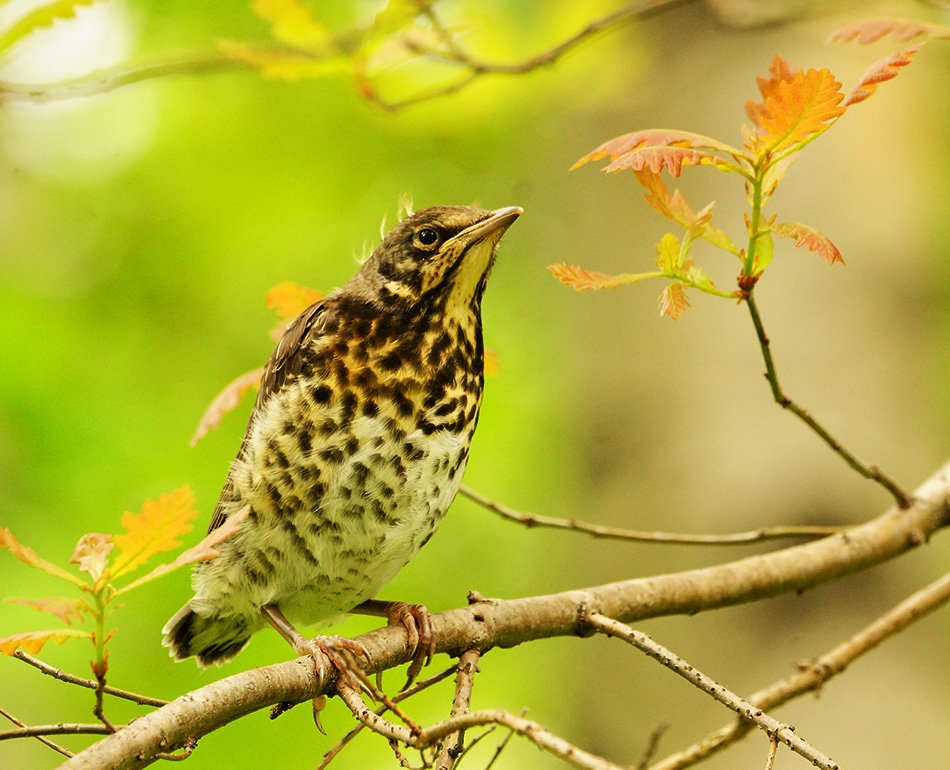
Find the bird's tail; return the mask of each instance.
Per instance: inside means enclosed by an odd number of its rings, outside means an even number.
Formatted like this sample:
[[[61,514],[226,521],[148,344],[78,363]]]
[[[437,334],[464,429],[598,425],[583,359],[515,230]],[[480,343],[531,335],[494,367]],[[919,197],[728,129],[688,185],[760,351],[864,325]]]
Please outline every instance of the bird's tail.
[[[230,660],[246,646],[254,629],[249,628],[246,618],[240,615],[227,615],[201,614],[195,611],[190,601],[171,618],[162,630],[164,636],[162,644],[170,649],[170,654],[176,660],[182,660],[196,656],[198,665],[204,668],[213,664],[220,665]]]

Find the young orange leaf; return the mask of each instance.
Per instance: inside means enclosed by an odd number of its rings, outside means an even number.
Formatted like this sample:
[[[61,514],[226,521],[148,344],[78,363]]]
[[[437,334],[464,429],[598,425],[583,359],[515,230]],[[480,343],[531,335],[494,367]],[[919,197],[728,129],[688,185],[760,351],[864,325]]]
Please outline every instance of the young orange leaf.
[[[29,566],[41,569],[49,574],[67,581],[82,588],[86,585],[82,580],[58,566],[43,559],[32,549],[19,543],[9,529],[0,527],[0,547],[9,548],[15,557]]]
[[[39,653],[46,642],[50,641],[60,644],[71,638],[90,638],[91,632],[78,629],[60,629],[56,630],[35,631],[11,635],[0,639],[0,652],[8,656],[13,656],[17,649],[22,649],[29,654]]]
[[[898,68],[903,67],[911,63],[913,57],[920,49],[924,43],[920,43],[884,58],[873,64],[862,76],[858,83],[848,95],[844,102],[845,107],[864,101],[875,92],[879,84],[895,77],[898,73]]]
[[[768,98],[777,96],[779,83],[793,80],[794,73],[788,60],[776,54],[769,69],[770,77],[758,76],[757,82],[762,98],[762,102],[747,101],[745,107],[747,115],[755,125],[760,126],[763,117],[767,115],[765,103]]]
[[[607,157],[614,159],[634,150],[647,146],[689,148],[724,152],[733,155],[742,154],[739,150],[710,137],[684,131],[664,129],[647,129],[626,134],[607,141],[577,161],[572,168],[576,168],[589,161]]]
[[[832,265],[838,262],[844,265],[844,261],[839,251],[825,235],[815,229],[803,224],[794,222],[774,224],[771,229],[775,234],[796,239],[795,247],[804,247],[813,252],[817,253],[827,264]]]
[[[765,100],[762,114],[758,117],[761,130],[759,142],[774,153],[793,147],[826,129],[846,109],[841,103],[843,96],[840,90],[841,85],[827,69],[817,70],[811,69],[804,73],[800,70],[795,72],[791,80],[780,80],[772,93]]]
[[[692,237],[702,237],[720,248],[737,254],[738,250],[726,234],[711,225],[713,203],[709,204],[696,214],[677,188],[671,194],[660,175],[647,169],[643,169],[634,172],[637,179],[647,191],[645,199],[652,208],[666,218],[678,223],[688,231]]]
[[[33,600],[24,598],[6,598],[4,602],[20,604],[42,612],[46,612],[53,615],[69,626],[73,620],[80,623],[83,619],[82,612],[87,612],[91,610],[88,604],[79,599],[73,599],[58,597],[52,597]]]
[[[159,565],[144,576],[137,579],[117,590],[115,596],[119,595],[181,567],[195,562],[215,559],[220,553],[215,547],[236,533],[251,509],[248,504],[241,509],[228,517],[222,525],[217,527],[210,532],[196,545],[180,554],[173,562]]]
[[[145,500],[139,515],[129,512],[123,514],[122,523],[127,533],[115,535],[114,542],[118,553],[111,571],[112,580],[139,567],[155,554],[176,548],[181,544],[176,538],[190,530],[190,522],[199,514],[194,508],[195,500],[188,485],[168,494],[161,494],[157,501]]]
[[[98,582],[106,571],[108,563],[108,557],[113,548],[113,539],[111,535],[99,533],[87,533],[80,538],[69,563],[80,564],[80,570],[89,573],[94,583]]]
[[[280,319],[292,319],[322,297],[321,293],[313,289],[304,287],[294,282],[287,281],[275,286],[268,291],[266,297],[267,307],[275,312]]]
[[[214,399],[206,409],[190,442],[192,447],[211,430],[217,428],[225,414],[237,407],[244,395],[251,389],[257,387],[263,374],[264,368],[260,367],[243,374],[228,384]]]
[[[668,316],[673,320],[677,320],[685,309],[691,306],[684,293],[682,284],[674,282],[667,285],[660,296],[659,303],[659,311],[661,316]]]
[[[861,44],[867,44],[875,42],[885,36],[890,35],[897,41],[906,41],[922,36],[935,39],[950,39],[950,28],[915,22],[895,19],[869,19],[844,26],[835,30],[830,36],[827,42],[849,42],[856,39]]]
[[[579,266],[560,263],[548,266],[554,277],[575,290],[581,292],[591,290],[608,289],[615,288],[621,285],[633,283],[644,278],[653,276],[657,274],[630,274],[610,275],[585,269]]]
[[[687,147],[665,146],[644,146],[625,153],[605,167],[604,172],[613,173],[628,169],[638,170],[646,169],[658,174],[665,169],[674,177],[680,176],[683,165],[699,165],[704,163],[708,165],[715,165],[722,162],[719,157],[708,152]]]

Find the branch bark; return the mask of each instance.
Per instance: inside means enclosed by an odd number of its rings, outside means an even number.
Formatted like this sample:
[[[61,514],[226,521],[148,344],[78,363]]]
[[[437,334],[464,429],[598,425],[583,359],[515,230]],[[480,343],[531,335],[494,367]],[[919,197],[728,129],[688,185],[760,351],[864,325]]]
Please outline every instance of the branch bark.
[[[663,615],[686,614],[744,603],[810,587],[886,562],[926,542],[936,532],[950,523],[950,461],[916,491],[912,505],[903,511],[895,506],[872,521],[826,539],[707,568],[617,582],[581,590],[506,601],[476,597],[470,605],[433,616],[436,651],[457,656],[470,649],[506,648],[537,639],[591,633],[585,615],[593,611],[626,623]],[[301,702],[334,690],[334,680],[319,681],[311,658],[301,658],[234,675],[186,694],[79,753],[61,766],[69,770],[99,768],[140,768],[152,763],[157,753],[169,751],[256,710],[280,701]],[[410,661],[405,629],[388,625],[357,638],[370,657],[365,671],[370,674]]]

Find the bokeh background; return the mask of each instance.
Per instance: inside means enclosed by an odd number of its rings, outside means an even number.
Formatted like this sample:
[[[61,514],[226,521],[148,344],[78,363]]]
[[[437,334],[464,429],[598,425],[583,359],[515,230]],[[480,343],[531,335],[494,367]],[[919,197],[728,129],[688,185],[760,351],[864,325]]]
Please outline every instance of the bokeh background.
[[[857,523],[886,509],[889,496],[858,477],[771,399],[745,308],[693,293],[693,307],[677,323],[657,316],[658,283],[578,295],[555,281],[544,267],[560,260],[607,272],[649,270],[665,223],[644,204],[633,178],[569,165],[603,140],[641,127],[678,127],[737,142],[745,102],[777,52],[799,67],[829,67],[848,89],[872,62],[904,46],[889,39],[868,47],[823,43],[838,25],[881,13],[948,24],[940,3],[721,2],[687,3],[594,38],[553,66],[521,76],[483,78],[461,93],[389,115],[367,104],[345,78],[271,82],[251,71],[178,77],[138,84],[94,99],[37,104],[9,101],[0,109],[0,523],[52,561],[65,562],[81,533],[118,531],[121,513],[187,482],[204,517],[186,541],[198,541],[240,440],[250,404],[244,404],[193,450],[187,443],[203,410],[225,382],[266,360],[273,317],[264,304],[265,291],[286,279],[326,291],[344,282],[405,194],[419,207],[441,203],[524,206],[525,214],[507,235],[484,304],[486,343],[498,353],[501,371],[489,381],[466,481],[485,494],[519,509],[640,529],[719,533],[781,523]],[[950,317],[948,163],[950,45],[932,41],[906,70],[812,145],[793,167],[769,209],[827,232],[848,262],[832,268],[785,240],[757,293],[784,387],[857,453],[914,488],[950,455]],[[486,655],[472,705],[520,710],[588,750],[635,765],[657,724],[668,723],[660,757],[727,721],[729,714],[670,673],[613,640],[556,639]],[[382,594],[443,610],[462,604],[469,589],[500,597],[527,596],[736,559],[757,549],[676,547],[596,541],[577,534],[521,529],[459,498],[437,536]],[[638,626],[737,692],[751,692],[846,638],[946,568],[946,536],[890,564],[795,596],[700,615],[652,620]],[[848,768],[936,767],[950,753],[949,620],[944,610],[888,642],[824,689],[776,713]],[[0,77],[20,82],[56,80],[122,61],[265,35],[265,25],[242,3],[147,1],[99,3],[8,51]],[[231,673],[288,658],[278,635],[261,632],[239,658],[218,671],[173,663],[159,643],[161,624],[191,595],[184,570],[131,595],[114,617],[110,681],[167,699]],[[462,1],[439,4],[446,20],[468,27],[463,41],[486,58],[521,60],[566,38],[613,3]],[[352,718],[333,701],[322,717],[330,738],[315,732],[307,706],[269,722],[262,712],[202,739],[188,766],[313,768]],[[91,721],[92,696],[0,659],[0,705],[30,723]],[[689,168],[678,182],[696,208],[716,199],[717,223],[740,243],[744,197],[735,177]],[[61,595],[66,587],[0,552],[4,596]],[[33,741],[0,743],[0,766],[52,768],[58,756]],[[364,735],[337,762],[340,767],[394,767],[385,742]],[[706,767],[762,767],[768,742],[757,734]],[[495,767],[548,768],[560,762],[515,738]],[[57,623],[16,605],[0,604],[0,636]],[[44,649],[41,658],[87,676],[90,647],[74,642]],[[722,287],[731,286],[737,267],[729,258],[699,246],[696,259]],[[373,17],[377,3],[313,4],[338,25]],[[421,723],[448,713],[450,682],[410,705]],[[110,700],[111,718],[126,721],[142,710]],[[484,767],[501,735],[494,735],[469,764]],[[349,635],[369,629],[374,621],[354,618],[340,628]],[[805,767],[803,760],[781,751],[776,767]],[[0,6],[6,24],[21,4]],[[78,751],[89,739],[61,739]]]

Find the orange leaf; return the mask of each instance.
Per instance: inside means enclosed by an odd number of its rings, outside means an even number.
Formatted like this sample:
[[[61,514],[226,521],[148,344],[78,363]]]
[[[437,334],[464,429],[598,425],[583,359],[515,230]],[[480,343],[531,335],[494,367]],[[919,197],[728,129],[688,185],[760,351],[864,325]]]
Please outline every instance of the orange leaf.
[[[315,290],[304,287],[296,283],[287,281],[271,288],[266,295],[266,303],[268,308],[276,312],[280,319],[292,319],[322,297],[321,293]]]
[[[920,49],[924,43],[920,43],[884,58],[873,64],[862,76],[858,83],[848,95],[844,102],[845,107],[863,101],[872,95],[880,83],[896,77],[898,73],[898,68],[903,67],[911,63],[913,57]]]
[[[139,567],[155,554],[176,548],[182,544],[176,538],[192,529],[190,523],[199,513],[193,508],[195,501],[188,485],[168,494],[161,494],[157,501],[145,500],[139,515],[129,512],[123,514],[122,523],[127,533],[115,535],[114,542],[118,553],[111,571],[114,579]]]
[[[770,97],[776,97],[779,84],[784,81],[791,81],[794,73],[788,60],[776,54],[769,69],[770,77],[757,76],[757,82],[763,101],[758,103],[750,100],[745,104],[746,113],[756,126],[761,126],[761,119],[767,114],[765,110],[765,101]]]
[[[830,36],[827,42],[849,42],[856,39],[861,44],[870,44],[890,34],[896,41],[906,41],[922,36],[935,39],[950,39],[950,28],[896,19],[869,19],[844,26],[835,30]]]
[[[734,155],[741,154],[739,150],[710,137],[689,132],[665,129],[647,129],[626,134],[607,141],[577,161],[572,168],[576,168],[591,160],[596,160],[608,156],[612,159],[646,146],[674,147],[719,151]]]
[[[685,309],[691,307],[689,302],[684,293],[682,284],[674,282],[667,285],[660,297],[659,302],[659,311],[661,316],[668,316],[673,320],[677,320]]]
[[[243,374],[228,384],[214,399],[206,409],[200,420],[195,433],[191,439],[190,445],[194,446],[211,430],[217,428],[225,414],[234,409],[249,390],[257,387],[264,372],[264,366]]]
[[[585,269],[579,266],[559,263],[548,266],[555,278],[579,292],[594,290],[615,288],[621,285],[635,282],[640,277],[630,274],[610,275]]]
[[[35,654],[39,652],[46,642],[50,641],[60,644],[71,638],[90,638],[91,632],[78,629],[61,629],[50,631],[35,631],[11,635],[0,639],[0,652],[9,656],[13,656],[17,649],[22,648],[27,654]]]
[[[0,547],[9,548],[15,557],[29,566],[41,569],[47,573],[81,587],[86,585],[83,581],[61,568],[41,558],[34,550],[19,543],[9,529],[0,527]]]
[[[34,600],[22,598],[6,598],[4,602],[20,604],[42,612],[46,612],[53,615],[69,626],[73,620],[79,622],[83,621],[82,611],[89,611],[89,606],[81,600],[58,597],[52,597]]]
[[[247,504],[240,510],[226,518],[223,524],[217,527],[210,532],[197,544],[181,553],[173,562],[159,565],[144,576],[128,584],[117,591],[117,595],[133,589],[140,585],[181,567],[195,562],[215,559],[220,553],[215,547],[236,533],[251,509]]]
[[[638,170],[645,169],[658,173],[665,169],[674,177],[680,176],[683,165],[698,165],[702,164],[713,165],[722,160],[716,156],[707,152],[690,148],[662,146],[646,146],[631,151],[623,155],[605,167],[604,172],[613,173],[628,169]]]
[[[770,94],[763,100],[757,122],[760,127],[759,142],[773,152],[793,147],[825,129],[844,112],[845,106],[840,104],[843,98],[839,84],[827,69],[817,70],[811,69],[804,73],[800,70],[794,73],[791,79],[783,79],[768,87]]]
[[[796,239],[795,247],[804,247],[813,252],[817,253],[827,264],[832,265],[838,262],[844,265],[844,261],[839,251],[827,236],[815,229],[803,224],[794,222],[774,224],[771,229],[775,234]]]
[[[99,533],[87,533],[80,538],[69,563],[79,564],[81,571],[87,572],[95,583],[102,577],[107,568],[109,554],[113,548],[113,539],[111,535]]]

